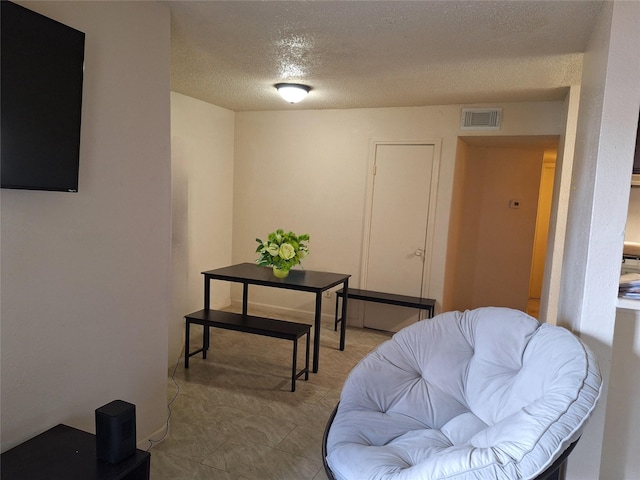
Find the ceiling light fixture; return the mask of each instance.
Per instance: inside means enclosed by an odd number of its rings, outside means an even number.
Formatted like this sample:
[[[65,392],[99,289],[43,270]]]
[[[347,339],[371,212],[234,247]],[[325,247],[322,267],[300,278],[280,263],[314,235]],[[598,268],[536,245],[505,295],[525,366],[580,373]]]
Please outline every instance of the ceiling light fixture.
[[[311,89],[310,87],[302,84],[288,83],[279,83],[274,86],[278,91],[278,92],[284,100],[292,104],[297,103],[304,99],[308,93]]]

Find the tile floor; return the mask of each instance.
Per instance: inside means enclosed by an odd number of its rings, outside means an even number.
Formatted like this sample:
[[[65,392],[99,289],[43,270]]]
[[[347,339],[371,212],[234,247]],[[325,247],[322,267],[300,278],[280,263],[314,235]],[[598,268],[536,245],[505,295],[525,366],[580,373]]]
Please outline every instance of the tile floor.
[[[336,404],[346,375],[363,356],[389,337],[389,333],[364,329],[348,328],[345,351],[339,351],[339,332],[334,332],[332,322],[322,324],[319,372],[311,375],[307,382],[299,378],[294,393],[290,392],[290,374],[292,345],[290,341],[212,328],[211,349],[205,361],[199,355],[190,358],[190,369],[185,370],[182,360],[169,373],[168,395],[170,400],[179,392],[171,406],[170,429],[166,439],[151,448],[151,480],[326,480],[321,455],[322,438],[327,420]],[[298,366],[304,363],[304,343],[300,341]],[[202,330],[196,326],[191,331],[197,332]]]

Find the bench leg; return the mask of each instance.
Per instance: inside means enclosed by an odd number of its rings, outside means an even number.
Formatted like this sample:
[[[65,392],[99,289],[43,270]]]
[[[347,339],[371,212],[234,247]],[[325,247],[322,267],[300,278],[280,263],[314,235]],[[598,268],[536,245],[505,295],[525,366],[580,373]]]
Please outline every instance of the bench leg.
[[[189,369],[189,351],[190,345],[189,347],[190,331],[190,323],[188,319],[186,320],[185,335],[185,356],[184,363],[185,369]]]
[[[345,346],[346,324],[347,320],[348,290],[348,285],[349,283],[347,278],[344,282],[343,291],[344,292],[342,302],[342,314],[341,323],[340,340],[340,344],[339,349],[344,352]]]
[[[308,382],[309,376],[310,345],[310,327],[306,334],[305,366],[303,370],[297,373],[297,367],[298,341],[300,337],[293,340],[293,346],[292,369],[292,382],[291,391],[295,393],[295,385],[296,379],[304,374],[304,380]]]
[[[210,326],[203,325],[203,343],[202,348],[198,349],[193,352],[190,352],[190,340],[191,320],[187,317],[185,317],[185,332],[184,363],[185,369],[189,369],[189,358],[201,352],[202,352],[202,358],[206,360],[207,351],[210,346]]]

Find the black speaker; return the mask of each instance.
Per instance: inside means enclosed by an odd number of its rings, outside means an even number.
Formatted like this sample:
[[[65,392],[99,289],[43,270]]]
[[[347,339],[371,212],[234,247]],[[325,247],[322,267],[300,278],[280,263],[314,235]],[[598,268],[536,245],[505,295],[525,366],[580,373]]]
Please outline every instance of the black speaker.
[[[129,403],[121,400],[115,400],[95,410],[96,436],[96,448],[97,458],[108,462],[112,464],[117,463],[134,454],[136,450],[136,434],[135,405]]]

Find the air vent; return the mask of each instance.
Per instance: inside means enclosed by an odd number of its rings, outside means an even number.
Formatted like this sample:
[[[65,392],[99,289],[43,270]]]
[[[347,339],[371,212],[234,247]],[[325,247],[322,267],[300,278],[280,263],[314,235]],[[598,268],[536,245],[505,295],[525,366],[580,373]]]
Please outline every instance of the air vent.
[[[462,111],[461,126],[461,130],[500,130],[500,126],[502,110],[501,108],[463,108]]]

